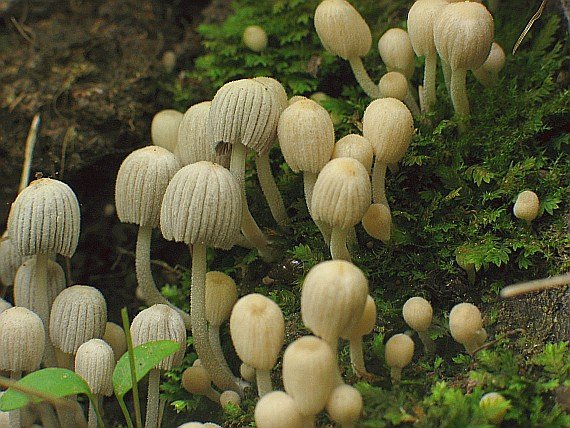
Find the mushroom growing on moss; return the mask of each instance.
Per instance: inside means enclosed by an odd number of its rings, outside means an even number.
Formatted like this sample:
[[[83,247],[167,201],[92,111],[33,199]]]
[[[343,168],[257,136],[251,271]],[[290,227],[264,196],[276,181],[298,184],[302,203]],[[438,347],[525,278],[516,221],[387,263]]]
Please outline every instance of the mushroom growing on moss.
[[[250,25],[245,28],[242,36],[242,40],[245,46],[252,51],[257,52],[262,52],[267,47],[268,41],[268,37],[266,32],[261,26],[255,25]]]
[[[273,391],[263,396],[256,404],[254,415],[256,426],[260,428],[303,428],[303,418],[293,398],[283,391]]]
[[[347,384],[343,384],[336,387],[332,392],[326,404],[326,410],[332,420],[340,424],[342,428],[354,428],[363,411],[363,400],[359,391],[355,388]]]
[[[346,331],[341,336],[342,338],[350,341],[350,358],[353,369],[358,376],[366,377],[369,376],[364,363],[364,356],[362,344],[362,339],[364,335],[371,333],[376,323],[376,313],[377,315],[375,300],[368,294],[363,312],[358,322],[353,327]]]
[[[535,192],[529,190],[525,190],[518,195],[513,208],[513,212],[516,217],[525,221],[529,226],[531,221],[535,219],[538,215],[540,208],[540,202],[538,197]]]
[[[402,369],[411,362],[414,352],[414,343],[412,339],[405,334],[396,334],[387,341],[385,345],[385,357],[386,363],[391,370],[390,374],[393,384],[396,384],[400,382]]]
[[[197,365],[186,368],[182,374],[181,381],[182,387],[188,392],[192,394],[203,395],[215,403],[219,403],[220,395],[217,391],[212,388],[211,384],[212,382],[207,370],[203,367],[199,365]]]
[[[461,303],[454,306],[450,312],[449,317],[449,326],[452,337],[457,342],[463,345],[469,354],[473,355],[474,351],[482,345],[487,338],[487,334],[484,328],[481,313],[477,307],[470,303]]]
[[[435,351],[435,343],[429,336],[427,333],[432,321],[433,311],[431,304],[424,298],[417,296],[409,299],[404,303],[402,310],[403,317],[405,321],[413,330],[417,332],[420,339],[424,347],[426,354],[433,354]]]
[[[501,394],[497,392],[490,392],[482,396],[479,402],[479,406],[484,413],[488,421],[492,424],[496,425],[500,425],[504,418],[510,407],[510,402]]]
[[[389,206],[379,203],[372,203],[365,213],[361,221],[363,227],[367,234],[376,239],[380,240],[387,245],[391,238],[392,221],[391,212]]]

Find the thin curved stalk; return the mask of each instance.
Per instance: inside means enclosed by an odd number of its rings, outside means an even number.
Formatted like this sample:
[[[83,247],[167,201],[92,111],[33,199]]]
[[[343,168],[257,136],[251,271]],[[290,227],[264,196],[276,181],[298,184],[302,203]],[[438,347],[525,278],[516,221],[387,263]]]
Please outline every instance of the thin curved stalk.
[[[326,223],[316,219],[312,216],[311,203],[313,192],[314,186],[316,182],[317,177],[316,173],[307,172],[303,172],[304,190],[306,203],[308,211],[311,217],[317,226],[323,237],[326,245],[330,245],[331,233],[331,227]]]
[[[355,373],[360,376],[364,376],[369,375],[365,367],[363,352],[362,336],[356,336],[358,337],[351,338],[349,342],[350,346],[350,356],[351,364]]]
[[[432,355],[435,353],[436,347],[435,342],[431,339],[427,333],[428,332],[418,332],[418,335],[424,347],[426,355]]]
[[[437,62],[437,56],[436,52],[426,54],[425,59],[424,71],[423,90],[423,108],[425,112],[429,112],[433,110],[436,102],[436,84]]]
[[[269,370],[256,370],[256,381],[258,390],[258,394],[260,398],[264,395],[272,391],[273,389]]]
[[[88,421],[88,428],[96,428],[98,423],[95,405],[90,401],[89,400]],[[94,400],[95,400],[99,403],[101,402],[100,397],[98,394],[94,394]]]
[[[388,201],[386,197],[385,184],[385,179],[387,164],[376,157],[373,168],[372,181],[372,188],[373,202],[383,204],[389,207]]]
[[[419,107],[413,95],[412,89],[413,89],[410,84],[408,90],[408,91],[403,101],[412,114],[413,117],[417,117],[421,115],[421,112]]]
[[[145,428],[158,428],[159,397],[160,369],[152,368],[149,374],[148,384],[147,405],[145,423]]]
[[[330,247],[331,256],[333,260],[345,260],[350,261],[352,260],[346,244],[346,240],[348,231],[348,228],[343,229],[338,227],[333,227],[331,236]]]
[[[170,303],[160,292],[157,288],[152,275],[150,257],[152,231],[152,227],[148,226],[140,226],[137,234],[136,253],[135,265],[138,285],[140,286],[145,303],[149,306],[156,304],[165,304],[177,311],[182,318],[187,330],[191,330],[191,319],[189,315],[179,308]]]
[[[354,75],[357,81],[366,94],[373,99],[377,99],[381,97],[380,91],[378,85],[375,84],[370,77],[367,72],[360,57],[356,57],[354,58],[350,58],[349,61],[351,67]]]
[[[468,118],[470,111],[466,88],[466,76],[467,70],[458,69],[456,70],[452,70],[451,79],[451,97],[455,112],[459,120],[459,131],[461,132],[465,131],[465,125],[464,121]]]
[[[30,127],[26,140],[25,144],[24,161],[19,185],[18,192],[19,193],[28,186],[29,182],[29,177],[35,144],[37,140],[37,136],[40,124],[40,115],[36,114],[33,118]]]
[[[228,365],[227,361],[224,356],[220,340],[220,336],[219,331],[220,326],[215,326],[209,323],[208,329],[209,341],[212,351],[221,367],[222,366],[224,370],[231,373],[231,371]]]
[[[255,158],[257,173],[260,185],[273,217],[278,225],[282,225],[286,223],[288,219],[284,203],[271,171],[270,164],[269,152],[261,154]]]
[[[552,277],[529,281],[507,286],[501,290],[500,295],[503,298],[507,298],[531,292],[544,290],[564,286],[570,284],[570,273],[565,273],[565,274],[554,276]]]

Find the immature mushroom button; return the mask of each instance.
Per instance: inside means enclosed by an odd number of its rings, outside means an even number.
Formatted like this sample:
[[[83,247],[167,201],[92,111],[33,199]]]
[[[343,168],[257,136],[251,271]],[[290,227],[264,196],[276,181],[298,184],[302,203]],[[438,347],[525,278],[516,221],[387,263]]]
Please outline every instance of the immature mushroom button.
[[[360,135],[356,134],[348,134],[340,139],[335,143],[333,152],[332,159],[343,157],[348,157],[356,159],[363,165],[367,172],[371,171],[374,153],[371,143],[367,139]]]
[[[186,391],[193,394],[204,395],[212,401],[218,403],[220,399],[220,394],[211,387],[211,379],[207,371],[204,367],[198,365],[186,368],[182,374],[181,384]]]
[[[115,358],[115,361],[118,361],[122,355],[126,352],[127,348],[125,333],[122,327],[112,322],[107,322],[106,325],[105,331],[103,336],[103,340],[109,344],[113,350]]]
[[[393,383],[396,384],[400,382],[402,369],[411,362],[414,351],[414,342],[410,337],[404,334],[396,334],[387,341],[385,347],[385,355],[386,363],[391,370],[391,378]]]
[[[513,208],[513,212],[516,217],[523,220],[528,224],[537,217],[539,212],[540,206],[540,202],[538,197],[535,192],[529,190],[525,190],[518,195]]]
[[[408,82],[405,76],[401,73],[396,71],[386,73],[380,80],[379,83],[379,88],[381,97],[386,98],[394,98],[399,100],[404,101],[408,93]]]
[[[224,408],[229,405],[239,407],[239,406],[241,402],[241,398],[237,392],[230,390],[226,390],[228,391],[223,391],[220,395],[220,399],[219,397],[221,407]]]
[[[474,305],[470,303],[461,303],[454,306],[450,312],[449,317],[449,326],[452,337],[457,342],[463,345],[469,354],[473,354],[476,349],[481,346],[486,338],[486,334],[483,325],[482,317],[478,308]]]
[[[181,112],[171,109],[166,109],[155,114],[151,123],[151,140],[153,145],[162,147],[171,152],[173,152],[177,143],[178,129],[183,116]]]
[[[9,287],[13,285],[15,276],[18,269],[26,258],[20,255],[9,236],[8,236],[6,231],[0,239],[0,284],[5,287]]]
[[[405,321],[411,328],[417,332],[427,354],[433,354],[435,350],[435,344],[427,333],[432,321],[433,311],[431,304],[424,298],[417,296],[407,300],[403,306],[402,311],[403,317]]]
[[[365,213],[361,221],[363,227],[367,234],[376,239],[381,240],[385,245],[389,242],[391,238],[392,221],[390,209],[388,206],[380,203],[372,203]]]
[[[501,394],[497,392],[491,392],[482,396],[479,403],[479,407],[483,410],[488,421],[495,425],[500,425],[509,409],[510,405],[509,401]]]
[[[243,33],[242,39],[245,46],[249,49],[255,52],[262,52],[267,47],[268,41],[268,37],[266,32],[261,26],[255,25],[251,25],[246,27]]]
[[[344,384],[336,387],[332,392],[326,406],[326,410],[330,417],[336,422],[340,424],[342,428],[351,428],[356,427],[356,424],[361,415],[363,408],[363,400],[359,391],[355,388],[349,385]]]
[[[293,398],[283,391],[273,391],[263,396],[256,405],[254,415],[256,425],[260,428],[301,428],[303,425],[303,418]]]
[[[481,67],[473,70],[473,74],[482,85],[486,87],[491,87],[497,84],[499,72],[504,68],[506,60],[505,54],[501,46],[497,42],[492,42],[491,50],[487,58]]]
[[[368,294],[363,312],[357,324],[347,331],[343,332],[341,337],[350,341],[350,358],[352,366],[358,376],[369,376],[369,374],[366,370],[364,362],[364,358],[362,344],[362,337],[367,334],[371,333],[376,323],[376,313],[377,315],[375,300]]]

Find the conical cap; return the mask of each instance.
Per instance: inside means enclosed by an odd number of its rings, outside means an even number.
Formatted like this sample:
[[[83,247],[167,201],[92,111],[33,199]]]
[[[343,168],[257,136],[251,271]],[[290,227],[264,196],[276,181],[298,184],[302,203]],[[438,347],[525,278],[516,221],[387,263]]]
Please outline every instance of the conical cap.
[[[13,307],[0,313],[0,370],[13,371],[11,372],[34,371],[39,368],[44,352],[45,340],[45,336],[43,323],[37,314],[23,307]]]

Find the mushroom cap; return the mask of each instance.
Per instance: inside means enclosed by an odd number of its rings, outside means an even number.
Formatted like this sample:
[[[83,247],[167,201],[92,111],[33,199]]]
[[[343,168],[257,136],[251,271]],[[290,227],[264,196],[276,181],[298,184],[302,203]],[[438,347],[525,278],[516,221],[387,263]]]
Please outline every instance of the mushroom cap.
[[[376,305],[374,300],[369,294],[366,299],[365,307],[361,316],[358,322],[349,330],[344,332],[341,336],[344,340],[345,339],[349,340],[353,338],[358,338],[370,333],[371,333],[376,323],[376,316],[377,314]]]
[[[291,396],[282,391],[273,391],[262,396],[256,405],[254,415],[256,426],[259,428],[299,428],[303,427],[303,418],[295,402]]]
[[[22,264],[18,270],[14,282],[14,301],[17,306],[25,307],[33,311],[37,311],[42,306],[40,301],[46,298],[46,295],[38,295],[36,279],[37,277],[37,261],[36,257],[31,257]],[[50,309],[57,295],[66,288],[66,281],[65,274],[61,266],[49,258],[47,264],[47,302]]]
[[[382,97],[393,98],[403,101],[408,93],[408,82],[406,78],[402,73],[396,71],[392,71],[383,75],[379,82],[379,90]]]
[[[115,366],[115,358],[112,347],[102,339],[91,339],[80,346],[77,350],[75,358],[75,372],[83,378],[89,386],[93,394],[108,396],[113,395],[113,383],[112,379]]]
[[[132,223],[153,228],[158,227],[160,220],[160,212],[161,202],[169,182],[176,172],[180,169],[180,165],[174,154],[162,147],[156,146],[146,146],[131,153],[123,160],[117,175],[115,187],[115,200],[117,215],[122,223]]]
[[[17,250],[9,236],[5,231],[0,240],[0,283],[7,287],[14,285],[14,279],[17,271],[25,259]]]
[[[255,368],[252,367],[247,364],[242,362],[240,366],[240,376],[246,381],[251,382],[255,381],[256,377]]]
[[[405,322],[414,330],[420,332],[424,332],[428,330],[432,322],[433,310],[431,304],[426,299],[416,296],[407,300],[403,306],[402,312]]]
[[[78,200],[72,189],[66,184],[60,181],[48,178],[42,178],[33,181],[18,195],[11,208],[8,220],[7,232],[18,252],[23,255],[58,253],[66,257],[71,257],[75,252],[78,242],[80,230],[80,212]]]
[[[516,217],[530,222],[535,219],[538,215],[540,207],[540,202],[538,197],[535,192],[529,190],[525,190],[518,195],[513,208],[513,212]]]
[[[267,47],[268,43],[268,37],[266,31],[261,27],[257,25],[251,25],[246,27],[243,33],[242,38],[244,45],[251,50],[255,52],[261,52]]]
[[[412,339],[405,334],[395,334],[385,343],[385,357],[386,363],[390,368],[394,367],[402,369],[411,362],[414,351],[414,343]]]
[[[451,310],[449,316],[449,326],[451,334],[454,340],[463,345],[477,341],[480,339],[480,332],[483,328],[483,323],[480,310],[474,305],[470,303],[461,303],[454,306]]]
[[[114,353],[115,361],[118,361],[122,355],[126,352],[127,348],[126,337],[123,328],[116,324],[112,322],[107,322],[106,324],[105,331],[103,336],[103,340],[108,343],[111,347]]]
[[[216,271],[210,271],[206,273],[205,286],[205,303],[206,319],[210,325],[218,327],[226,320],[230,317],[231,312],[234,305],[238,299],[237,287],[234,280],[230,277],[222,272]]]
[[[288,98],[285,89],[281,83],[277,80],[273,78],[264,76],[260,76],[252,79],[266,86],[273,94],[276,98],[277,102],[281,109],[281,111],[285,109],[288,105]]]
[[[182,166],[201,161],[208,161],[219,164],[229,169],[231,153],[219,155],[214,151],[208,131],[207,124],[211,105],[211,101],[204,101],[190,107],[184,114],[179,127],[177,144],[174,153]]]
[[[227,391],[223,391],[220,395],[220,405],[223,407],[221,408],[225,407],[230,404],[238,407],[241,402],[241,399],[238,393],[232,390],[225,390]]]
[[[329,260],[317,264],[308,272],[303,283],[301,299],[301,311],[303,323],[316,335],[331,343],[335,342],[342,333],[351,329],[359,320],[365,306],[368,293],[368,281],[360,269],[348,261],[340,260]]]
[[[456,3],[451,3],[444,7],[438,15],[433,28],[435,45],[439,56],[448,63],[452,70],[463,69],[476,69],[482,66],[489,54],[494,36],[494,24],[492,15],[482,4],[470,1],[464,1]]]
[[[407,21],[407,29],[411,44],[416,56],[436,55],[436,49],[434,40],[433,27],[435,20],[443,7],[450,3],[446,0],[416,0],[409,10]]]
[[[404,103],[399,100],[392,98],[383,98],[372,101],[366,109],[363,118],[363,136],[368,139],[373,146],[376,158],[386,163],[397,163],[402,159],[411,141],[414,131],[412,115]]]
[[[343,426],[350,426],[356,422],[359,419],[363,409],[363,400],[359,391],[355,388],[347,384],[343,384],[336,387],[331,394],[326,405],[326,411],[333,420]]]
[[[293,399],[301,414],[305,416],[315,415],[324,409],[339,376],[336,361],[336,357],[328,344],[323,340],[314,336],[304,336],[291,343],[285,351],[283,358],[282,378],[285,390]]]
[[[493,424],[500,425],[509,409],[509,404],[506,398],[501,394],[497,392],[490,392],[482,396],[479,403],[479,407],[484,411],[488,421]],[[497,408],[498,405],[501,408]],[[501,403],[506,403],[504,405]]]
[[[175,310],[164,304],[156,304],[141,311],[133,320],[131,326],[131,332],[134,346],[149,342],[163,340],[170,340],[177,343],[181,346],[177,352],[163,359],[156,367],[161,370],[168,370],[181,364],[186,348],[186,329],[183,321],[180,315]]]
[[[303,98],[289,105],[281,114],[278,127],[278,137],[281,149],[286,162],[294,172],[304,171],[318,173],[331,158],[334,148],[334,127],[328,112],[316,102],[307,98]]]
[[[362,136],[357,134],[348,134],[340,139],[335,143],[332,155],[332,159],[343,157],[349,157],[358,160],[369,173],[372,167],[374,153],[372,146],[368,140]]]
[[[369,174],[361,162],[353,158],[341,157],[329,161],[320,172],[315,183],[311,205],[311,212],[315,220],[321,220],[334,227],[346,229],[359,223],[371,202],[371,186]]]
[[[211,387],[211,378],[207,371],[204,367],[199,365],[186,368],[182,374],[181,383],[183,388],[188,392],[194,394],[204,395]]]
[[[404,30],[400,28],[391,28],[384,33],[380,38],[378,42],[378,47],[379,53],[389,72],[390,71],[397,71],[403,74],[409,80],[414,72],[414,53],[408,33]]]
[[[34,312],[22,307],[12,307],[0,313],[0,370],[4,370],[14,372],[30,372],[38,369],[43,358],[45,343],[45,332],[43,322]]]
[[[365,21],[359,13],[351,4],[344,0],[324,0],[317,6],[314,16],[314,24],[318,35],[324,48],[329,52],[346,60],[367,55],[372,43],[371,30]]]
[[[494,73],[498,73],[504,68],[506,61],[506,57],[504,51],[501,46],[497,43],[493,41],[490,52],[487,58],[481,67],[483,69],[490,72]]]
[[[366,233],[372,237],[380,240],[386,244],[390,241],[391,237],[392,220],[390,208],[386,205],[379,203],[373,203],[368,208],[361,221]]]
[[[52,343],[63,352],[70,354],[75,354],[80,345],[94,338],[101,338],[105,332],[107,313],[106,301],[100,291],[93,287],[81,285],[75,285],[61,291],[52,304],[49,325],[49,333]]]
[[[216,153],[220,154],[230,151],[231,145],[240,143],[258,153],[264,153],[269,150],[276,137],[276,130],[280,112],[280,107],[277,100],[268,86],[252,79],[241,79],[234,81],[228,82],[218,90],[212,101],[208,121],[208,128],[211,135],[211,143]]]
[[[180,169],[171,180],[167,188],[162,202],[161,213],[161,230],[165,239],[190,244],[202,244],[216,248],[227,249],[231,248],[239,236],[242,211],[242,205],[241,188],[236,178],[226,169],[219,165],[206,161],[202,161],[185,166]]]
[[[230,330],[232,341],[238,355],[242,361],[258,370],[271,370],[276,363],[279,353],[284,342],[285,330],[283,315],[278,305],[270,299],[260,294],[253,293],[240,298],[234,306],[230,318]]]
[[[176,146],[179,126],[183,116],[181,112],[171,109],[167,109],[158,112],[154,116],[151,123],[151,140],[153,145],[162,147],[171,152],[173,152]]]

